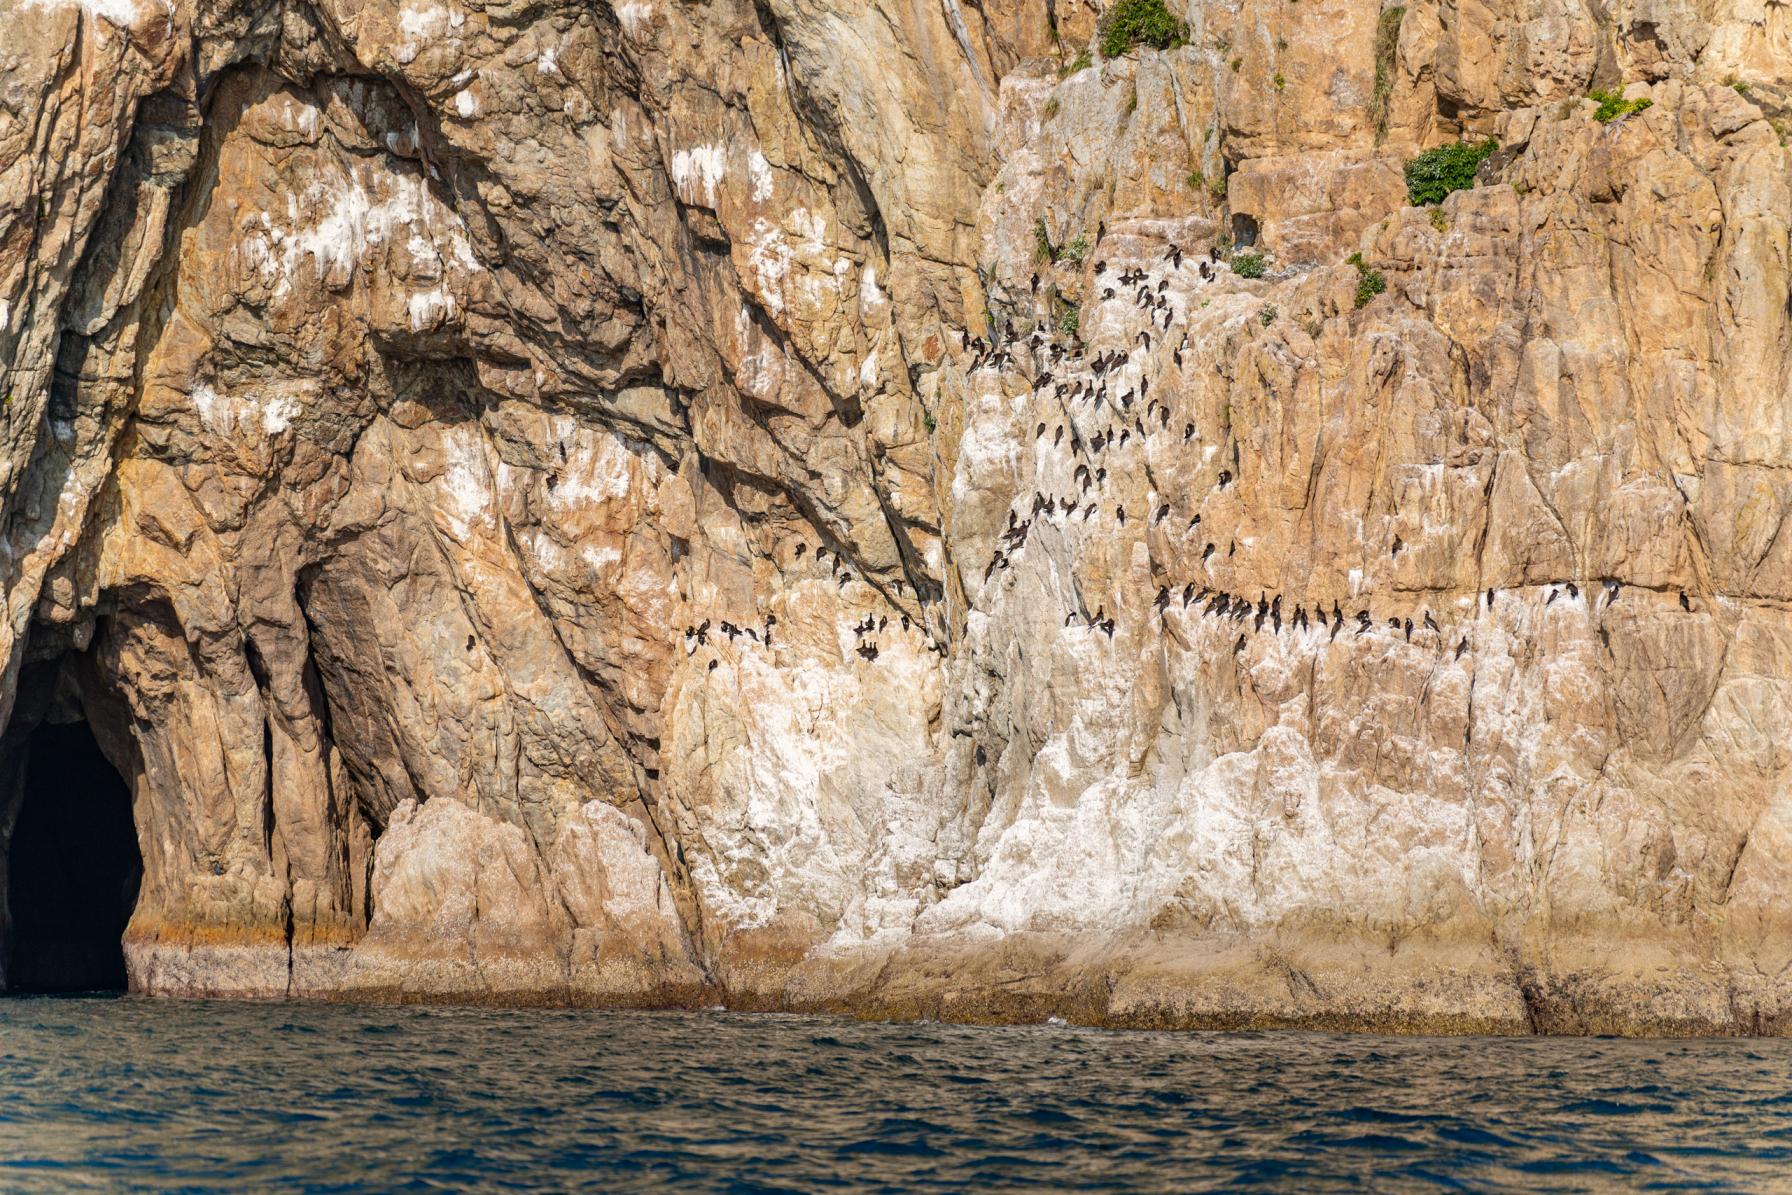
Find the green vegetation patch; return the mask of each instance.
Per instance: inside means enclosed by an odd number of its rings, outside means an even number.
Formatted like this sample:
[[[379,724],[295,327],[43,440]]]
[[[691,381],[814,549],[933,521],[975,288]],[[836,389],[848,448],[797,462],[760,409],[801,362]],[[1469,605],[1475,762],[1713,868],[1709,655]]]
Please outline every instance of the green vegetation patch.
[[[1264,255],[1252,253],[1241,253],[1233,256],[1229,263],[1233,272],[1241,278],[1256,279],[1263,277],[1268,267]]]
[[[1035,263],[1041,264],[1065,261],[1079,265],[1088,253],[1089,248],[1087,238],[1080,234],[1061,245],[1056,245],[1052,242],[1045,219],[1041,217],[1035,223]]]
[[[1138,45],[1164,50],[1187,44],[1187,27],[1183,21],[1168,11],[1163,0],[1119,0],[1103,19],[1099,28],[1100,50],[1104,58],[1120,57]]]
[[[1385,279],[1381,272],[1366,265],[1360,252],[1351,255],[1347,260],[1348,264],[1354,265],[1358,272],[1358,282],[1355,294],[1354,308],[1360,309],[1375,297],[1386,292]]]
[[[1074,61],[1060,72],[1060,77],[1064,78],[1076,74],[1093,66],[1093,59],[1089,50],[1085,48],[1077,56]]]
[[[1604,125],[1627,115],[1652,107],[1652,100],[1645,98],[1626,100],[1619,91],[1592,90],[1588,97],[1598,102],[1598,107],[1594,114],[1595,119]]]
[[[1441,202],[1450,192],[1471,188],[1479,165],[1498,148],[1497,140],[1490,138],[1480,143],[1463,142],[1437,147],[1420,154],[1406,163],[1404,172],[1411,203],[1417,207]]]
[[[1376,133],[1376,143],[1380,144],[1386,136],[1389,104],[1394,76],[1395,55],[1397,51],[1399,30],[1406,9],[1402,5],[1383,10],[1378,21],[1375,43],[1375,76],[1368,114]]]

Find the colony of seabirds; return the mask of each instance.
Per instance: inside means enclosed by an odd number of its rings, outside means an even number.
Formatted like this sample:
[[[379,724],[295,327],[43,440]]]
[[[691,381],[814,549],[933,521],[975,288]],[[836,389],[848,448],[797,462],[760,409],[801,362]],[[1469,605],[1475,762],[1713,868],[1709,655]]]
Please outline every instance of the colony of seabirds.
[[[1090,358],[1073,334],[1068,345],[1041,327],[1019,342],[998,336],[971,342],[968,371],[1022,369],[1038,394],[1048,389],[1065,418],[1035,424],[1033,439],[1057,452],[1067,440],[1076,463],[1070,493],[1051,495],[1036,490],[1025,514],[1014,508],[982,577],[985,584],[1010,566],[1026,544],[1038,519],[1053,522],[1087,521],[1099,513],[1108,477],[1107,454],[1169,431],[1170,408],[1149,394],[1149,377],[1139,368],[1130,383],[1123,381],[1133,351],[1106,350]],[[1355,610],[1347,613],[1340,601],[1299,603],[1286,610],[1282,594],[1259,593],[1255,599],[1190,581],[1159,586],[1152,608],[1161,621],[1173,608],[1240,625],[1233,652],[1242,652],[1252,633],[1312,630],[1314,623],[1333,641],[1348,627],[1356,637],[1369,634],[1381,623],[1368,605],[1352,600]],[[1127,291],[1148,325],[1134,336],[1130,346],[1149,355],[1154,335],[1166,337],[1179,315],[1170,278],[1136,267],[1123,270],[1100,293],[1105,304]],[[851,628],[858,640],[857,654],[871,662],[880,655],[876,636],[888,631],[889,617],[868,614]],[[1411,615],[1387,617],[1386,629],[1410,642],[1416,630],[1443,639],[1443,630],[1427,608],[1416,625]],[[1093,612],[1080,608],[1065,614],[1064,627],[1081,624],[1112,639],[1118,623],[1102,604]],[[717,629],[731,640],[742,637],[770,646],[777,618],[767,614],[762,631],[722,621]],[[1073,412],[1080,407],[1110,417],[1096,433],[1086,439]],[[708,620],[685,629],[687,655],[707,643],[713,624]],[[1221,256],[1216,248],[1205,260],[1190,260],[1203,284],[1215,280]],[[843,590],[854,574],[846,558],[835,548],[830,573]],[[1240,451],[1233,441],[1231,468],[1221,468],[1213,478],[1212,492],[1232,485]],[[1549,588],[1546,607],[1563,597],[1579,599],[1580,586],[1567,580]],[[1172,517],[1173,505],[1165,501],[1147,514],[1149,526],[1156,527]],[[1172,274],[1184,270],[1185,252],[1173,245],[1163,256]],[[1606,607],[1617,601],[1623,586],[1616,578],[1602,580]],[[1199,557],[1203,569],[1221,549],[1215,540],[1205,540]],[[1181,442],[1198,444],[1196,424],[1185,421],[1180,430]],[[1189,339],[1185,332],[1171,356],[1181,370]],[[1455,636],[1454,658],[1460,659],[1471,646],[1467,634]],[[1183,532],[1195,536],[1203,526],[1201,513],[1189,517]],[[1116,525],[1124,526],[1130,517],[1122,502],[1111,508]],[[1494,607],[1499,591],[1489,587],[1483,595],[1488,611]],[[904,613],[898,623],[903,633],[920,628]],[[1103,261],[1094,266],[1098,282],[1110,274]],[[821,565],[831,550],[820,546],[813,557]],[[801,561],[809,545],[798,542],[793,557]],[[1390,554],[1396,558],[1405,545],[1395,536]],[[1678,604],[1689,613],[1694,607],[1683,591]],[[945,645],[929,636],[929,648],[944,654]],[[1238,545],[1232,539],[1222,551],[1230,558]],[[1042,281],[1035,273],[1031,287],[1037,292]]]

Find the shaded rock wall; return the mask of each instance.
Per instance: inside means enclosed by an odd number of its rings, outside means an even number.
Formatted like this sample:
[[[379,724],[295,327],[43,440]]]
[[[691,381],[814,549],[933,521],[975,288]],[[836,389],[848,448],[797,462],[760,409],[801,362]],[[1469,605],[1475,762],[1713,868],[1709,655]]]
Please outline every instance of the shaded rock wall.
[[[188,0],[0,0],[1,713],[12,745],[40,721],[85,718],[132,790],[145,874],[125,949],[139,991],[821,1008],[979,1019],[1065,1015],[1123,1025],[1290,1024],[1449,1030],[1779,1031],[1788,990],[1792,667],[1787,154],[1779,123],[1791,71],[1777,11],[1636,5],[1181,3],[1189,44],[1074,68],[1100,16],[1085,0],[600,0],[597,5]],[[1401,164],[1425,146],[1497,136],[1478,184],[1430,210],[1407,206]],[[1596,86],[1654,102],[1610,124],[1592,118]],[[1222,259],[1236,241],[1268,255],[1264,278],[1241,278]],[[1387,284],[1362,304],[1353,252]]]

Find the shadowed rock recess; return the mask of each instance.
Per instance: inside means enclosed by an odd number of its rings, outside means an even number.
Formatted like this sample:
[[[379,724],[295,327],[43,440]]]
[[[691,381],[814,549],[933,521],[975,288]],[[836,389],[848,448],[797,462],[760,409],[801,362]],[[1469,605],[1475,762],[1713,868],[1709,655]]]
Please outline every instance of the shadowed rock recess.
[[[102,912],[137,883],[123,945],[129,987],[147,993],[739,1007],[1159,1027],[1293,1025],[1411,1031],[1771,1033],[1792,1029],[1792,161],[1779,130],[1792,102],[1786,9],[1655,0],[1415,0],[1403,9],[1332,0],[1169,0],[1187,38],[1106,58],[1091,0],[0,0],[0,858],[42,837],[40,803],[123,778],[140,852],[57,872]],[[1493,137],[1499,148],[1441,205],[1412,207],[1402,167],[1423,149]],[[17,929],[45,916],[4,908],[5,986],[42,971]]]

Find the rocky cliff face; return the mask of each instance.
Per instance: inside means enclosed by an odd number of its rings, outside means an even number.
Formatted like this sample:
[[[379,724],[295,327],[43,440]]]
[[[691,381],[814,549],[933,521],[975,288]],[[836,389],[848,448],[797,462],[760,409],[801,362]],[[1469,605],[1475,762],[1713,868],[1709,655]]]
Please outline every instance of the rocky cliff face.
[[[1750,5],[1172,0],[1188,43],[1079,62],[1103,15],[1090,0],[0,0],[0,646],[1,796],[16,805],[24,741],[38,723],[86,719],[130,788],[145,874],[124,945],[133,987],[148,992],[728,1004],[970,1018],[1072,1017],[1123,1025],[1296,1024],[1430,1030],[1776,1031],[1792,1024],[1792,385],[1788,247],[1792,175],[1778,120],[1792,75],[1784,10]],[[1425,147],[1493,136],[1501,148],[1439,207],[1410,207],[1401,165]],[[1609,122],[1594,118],[1594,88],[1653,102]]]

